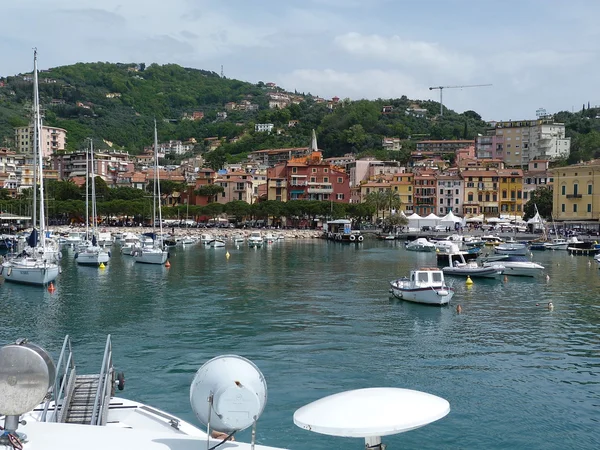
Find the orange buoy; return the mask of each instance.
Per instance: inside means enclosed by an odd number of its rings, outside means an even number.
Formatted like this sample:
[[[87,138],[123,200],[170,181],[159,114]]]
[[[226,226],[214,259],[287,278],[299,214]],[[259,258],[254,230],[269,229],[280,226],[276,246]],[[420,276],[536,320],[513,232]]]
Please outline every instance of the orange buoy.
[[[508,278],[505,274],[504,278],[504,282],[508,282]]]
[[[52,282],[48,285],[48,292],[52,293],[55,292],[56,288],[54,286]]]
[[[165,267],[169,268],[171,265],[169,261],[167,260],[165,264]]]

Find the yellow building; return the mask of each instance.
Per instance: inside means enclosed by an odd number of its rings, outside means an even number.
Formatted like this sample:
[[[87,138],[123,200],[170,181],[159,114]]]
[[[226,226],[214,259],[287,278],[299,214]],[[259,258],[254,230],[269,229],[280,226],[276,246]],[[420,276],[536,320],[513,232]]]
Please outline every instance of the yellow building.
[[[500,205],[499,198],[499,169],[478,167],[474,167],[461,171],[464,182],[463,214],[467,217],[483,214],[487,217],[498,217]]]
[[[413,211],[413,195],[414,173],[400,173],[398,174],[394,174],[391,181],[390,186],[393,192],[399,195],[401,203],[400,211]]]
[[[499,189],[499,200],[500,214],[505,215],[521,215],[523,208],[523,173],[521,169],[498,169]]]
[[[553,215],[555,220],[564,221],[598,221],[600,218],[600,195],[594,193],[594,185],[600,186],[600,160],[593,160],[585,163],[552,169],[554,189],[553,190]]]

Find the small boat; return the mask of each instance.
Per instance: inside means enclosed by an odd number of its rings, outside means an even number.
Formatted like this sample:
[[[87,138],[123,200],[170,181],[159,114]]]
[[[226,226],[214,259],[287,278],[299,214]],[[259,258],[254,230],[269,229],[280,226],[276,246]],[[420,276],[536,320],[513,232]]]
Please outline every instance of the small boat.
[[[218,248],[225,247],[225,240],[218,238],[216,238],[211,241],[210,240],[209,246],[213,248]]]
[[[211,241],[215,239],[213,235],[209,233],[202,233],[200,237],[200,240],[201,244],[205,245],[209,245]]]
[[[549,250],[567,250],[569,243],[566,239],[562,238],[555,238],[550,241],[551,242],[547,242],[543,245]]]
[[[397,298],[417,303],[436,305],[443,305],[448,304],[454,294],[454,290],[446,285],[443,271],[437,268],[421,268],[410,272],[410,277],[401,278],[390,282],[390,292]]]
[[[458,253],[458,254],[448,254],[449,266],[445,267],[442,269],[445,274],[457,276],[470,277],[497,278],[504,272],[504,266],[496,263],[485,268],[473,260],[467,262],[462,254]]]
[[[481,239],[486,246],[496,246],[501,244],[504,242],[499,236],[491,235],[485,235],[481,237]]]
[[[528,252],[527,244],[518,242],[513,240],[509,240],[496,246],[494,250],[495,253],[503,255],[526,255]]]
[[[248,243],[249,247],[253,247],[256,248],[258,247],[262,247],[264,240],[260,232],[258,231],[252,231],[249,238],[248,239]]]
[[[239,245],[244,243],[245,241],[245,235],[242,233],[235,233],[232,238],[235,245]]]
[[[264,240],[267,244],[271,244],[273,243],[278,239],[271,233],[267,233],[264,238]]]
[[[430,242],[425,238],[418,238],[412,241],[411,241],[406,244],[406,249],[411,251],[426,252],[436,252],[436,246],[434,243]]]
[[[520,255],[495,255],[493,256],[482,259],[482,265],[485,267],[493,267],[494,265],[501,264],[505,269],[503,273],[506,275],[534,277],[541,274],[545,267],[537,263],[528,260],[527,257]]]

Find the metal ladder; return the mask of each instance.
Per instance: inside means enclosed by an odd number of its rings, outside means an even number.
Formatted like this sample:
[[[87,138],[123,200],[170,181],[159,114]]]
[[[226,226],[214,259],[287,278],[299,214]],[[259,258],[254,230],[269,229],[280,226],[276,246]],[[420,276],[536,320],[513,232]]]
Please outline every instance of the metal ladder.
[[[55,384],[45,405],[42,417],[42,421],[94,425],[105,425],[111,397],[114,393],[113,391],[115,376],[112,361],[112,347],[110,334],[107,338],[102,365],[99,374],[85,375],[77,375],[70,338],[67,334],[65,338],[57,367],[57,374]],[[50,407],[52,402],[55,408]]]

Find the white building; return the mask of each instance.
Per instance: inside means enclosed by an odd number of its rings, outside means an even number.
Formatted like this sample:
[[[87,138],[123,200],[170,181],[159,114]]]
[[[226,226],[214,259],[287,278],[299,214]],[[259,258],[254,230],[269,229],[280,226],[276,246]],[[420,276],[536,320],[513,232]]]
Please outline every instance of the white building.
[[[47,157],[59,150],[65,150],[67,130],[55,127],[42,126],[41,137],[41,147],[43,157]],[[28,126],[15,128],[15,149],[18,153],[29,154],[33,154],[34,144],[34,128],[32,124]]]
[[[382,140],[382,146],[384,150],[393,151],[399,151],[402,149],[401,140],[402,139],[398,138],[384,137]]]
[[[455,173],[453,174],[443,174],[437,175],[437,208],[436,215],[443,216],[452,211],[454,213],[462,216],[464,192],[464,185],[463,180],[459,174]]]
[[[255,124],[255,132],[266,132],[270,133],[272,130],[274,126],[274,124],[270,123],[266,123],[264,124]]]

